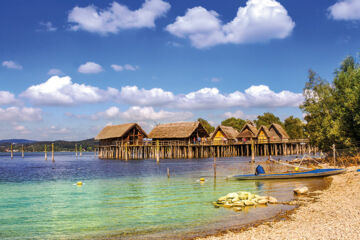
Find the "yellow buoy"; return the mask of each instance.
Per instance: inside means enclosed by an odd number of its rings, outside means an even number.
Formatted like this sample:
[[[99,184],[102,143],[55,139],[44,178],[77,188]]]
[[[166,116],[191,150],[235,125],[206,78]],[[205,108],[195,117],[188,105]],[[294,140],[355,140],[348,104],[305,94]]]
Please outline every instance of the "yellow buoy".
[[[295,167],[295,171],[299,171],[299,167]]]
[[[84,184],[80,181],[76,183],[76,185],[81,186]]]
[[[204,178],[200,178],[200,182],[204,182],[206,180]]]

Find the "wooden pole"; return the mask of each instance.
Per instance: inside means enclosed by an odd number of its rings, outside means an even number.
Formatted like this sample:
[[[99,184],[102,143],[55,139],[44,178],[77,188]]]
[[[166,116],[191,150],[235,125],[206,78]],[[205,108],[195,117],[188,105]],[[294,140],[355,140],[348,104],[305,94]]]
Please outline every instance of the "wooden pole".
[[[157,140],[156,143],[156,159],[157,165],[159,162],[159,147],[160,149],[159,144],[159,140]]]
[[[127,143],[125,143],[125,159],[127,162],[128,158],[128,154]]]
[[[82,155],[82,145],[80,145],[79,152],[81,158]]]
[[[168,167],[167,169],[167,175],[169,179],[170,177],[170,172]]]
[[[75,144],[75,149],[76,157],[78,157],[77,146],[77,144]]]
[[[214,153],[214,161],[213,165],[214,171],[214,178],[216,178],[216,156]]]
[[[335,167],[336,164],[336,151],[335,144],[332,145],[333,153],[333,161]]]
[[[22,145],[22,158],[24,158],[24,145]]]
[[[55,162],[54,157],[54,143],[52,143],[52,161]]]
[[[255,158],[255,150],[254,141],[255,140],[251,139],[251,161],[254,162]]]
[[[13,159],[13,144],[11,142],[11,159]]]
[[[47,160],[47,145],[45,144],[44,148],[45,160]]]

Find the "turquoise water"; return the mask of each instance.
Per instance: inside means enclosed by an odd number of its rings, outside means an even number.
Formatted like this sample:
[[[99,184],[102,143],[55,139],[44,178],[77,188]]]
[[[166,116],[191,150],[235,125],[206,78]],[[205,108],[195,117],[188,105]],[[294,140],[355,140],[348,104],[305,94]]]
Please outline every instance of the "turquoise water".
[[[214,208],[211,203],[221,196],[234,191],[248,191],[262,195],[272,195],[283,201],[293,199],[292,188],[305,185],[315,190],[324,186],[323,179],[315,179],[284,181],[240,181],[226,180],[225,177],[232,174],[247,173],[253,169],[246,158],[231,158],[217,159],[217,179],[213,178],[213,159],[171,160],[163,160],[159,165],[153,160],[131,161],[103,160],[95,159],[92,153],[76,159],[73,153],[56,153],[55,163],[44,160],[42,154],[28,154],[23,160],[19,155],[11,160],[7,154],[0,155],[0,239],[94,239],[122,238],[135,239],[182,238],[206,235],[221,230],[236,227],[258,220],[274,216],[281,211],[290,209],[290,206],[273,205],[265,208],[250,208],[243,212],[237,212],[222,208]],[[170,168],[171,177],[167,179],[166,168]],[[207,180],[202,185],[199,181],[200,176]],[[81,180],[84,184],[80,187],[74,183]]]

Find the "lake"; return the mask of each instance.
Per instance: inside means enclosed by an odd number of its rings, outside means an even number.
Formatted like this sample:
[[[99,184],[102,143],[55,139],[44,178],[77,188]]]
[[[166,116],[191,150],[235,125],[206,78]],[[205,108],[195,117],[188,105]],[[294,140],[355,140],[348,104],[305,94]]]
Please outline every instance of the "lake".
[[[213,159],[175,159],[161,160],[159,165],[154,159],[125,161],[115,160],[102,160],[95,158],[94,154],[85,154],[81,157],[76,158],[74,153],[55,153],[55,162],[53,163],[50,156],[46,162],[42,153],[25,153],[24,160],[17,152],[12,160],[9,153],[0,153],[0,239],[152,239],[180,239],[213,234],[224,229],[239,228],[245,224],[275,216],[281,211],[290,210],[294,206],[272,205],[265,207],[252,207],[240,212],[235,212],[230,209],[212,207],[212,202],[229,192],[240,191],[247,191],[261,195],[271,195],[283,202],[294,198],[292,191],[295,187],[307,186],[312,190],[324,188],[326,183],[322,178],[293,180],[239,181],[225,179],[228,175],[252,172],[255,166],[250,164],[248,157],[224,158],[217,159],[217,177],[213,178]],[[200,177],[207,179],[203,184],[198,181]],[[79,181],[83,181],[82,187],[75,184]],[[167,167],[170,171],[170,178],[167,177]]]

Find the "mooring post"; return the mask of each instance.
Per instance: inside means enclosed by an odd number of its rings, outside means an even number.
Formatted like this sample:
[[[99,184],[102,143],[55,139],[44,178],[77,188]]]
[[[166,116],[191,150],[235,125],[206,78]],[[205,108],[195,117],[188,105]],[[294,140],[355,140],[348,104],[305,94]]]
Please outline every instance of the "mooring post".
[[[54,143],[52,143],[52,161],[55,162],[54,157]]]
[[[77,144],[75,144],[75,151],[76,157],[78,157],[77,146]]]
[[[254,162],[255,158],[255,150],[254,141],[255,140],[251,139],[251,161]]]
[[[22,143],[22,158],[24,158],[24,145]]]
[[[159,161],[159,149],[160,151],[159,147],[160,149],[159,144],[159,140],[157,140],[156,143],[156,161],[158,165]]]
[[[45,160],[47,160],[47,145],[45,144],[44,148]]]
[[[168,167],[167,169],[167,175],[169,179],[170,177],[170,172]]]
[[[216,157],[214,154],[214,161],[213,165],[214,171],[214,178],[216,178]]]
[[[11,159],[13,159],[13,144],[11,142]]]
[[[79,150],[79,154],[81,158],[82,155],[82,145],[80,145]]]
[[[125,159],[127,162],[128,158],[128,154],[127,143],[125,143]]]
[[[334,167],[336,164],[336,151],[335,144],[332,145],[333,153],[333,157]]]

